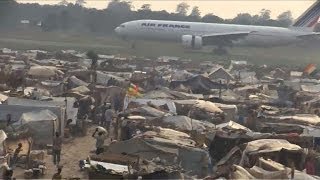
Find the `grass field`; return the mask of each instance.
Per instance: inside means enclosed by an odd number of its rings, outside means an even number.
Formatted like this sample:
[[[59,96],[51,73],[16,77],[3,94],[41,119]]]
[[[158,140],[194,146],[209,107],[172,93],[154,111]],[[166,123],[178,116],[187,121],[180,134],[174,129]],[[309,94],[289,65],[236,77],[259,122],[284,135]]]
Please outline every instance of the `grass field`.
[[[152,58],[165,55],[166,56],[177,56],[199,61],[208,60],[215,61],[246,60],[256,64],[279,65],[290,65],[294,66],[299,65],[304,65],[308,63],[315,63],[320,64],[320,53],[318,50],[318,46],[306,47],[288,47],[266,48],[232,48],[228,56],[217,56],[210,53],[189,51],[181,47],[181,45],[176,43],[143,41],[138,41],[135,49],[131,49],[129,43],[112,36],[95,36],[87,34],[66,33],[58,32],[24,31],[20,30],[15,32],[0,32],[0,49],[5,47],[18,50],[37,49],[52,51],[66,49],[73,49],[82,51],[93,50],[105,54],[116,54],[142,56]]]

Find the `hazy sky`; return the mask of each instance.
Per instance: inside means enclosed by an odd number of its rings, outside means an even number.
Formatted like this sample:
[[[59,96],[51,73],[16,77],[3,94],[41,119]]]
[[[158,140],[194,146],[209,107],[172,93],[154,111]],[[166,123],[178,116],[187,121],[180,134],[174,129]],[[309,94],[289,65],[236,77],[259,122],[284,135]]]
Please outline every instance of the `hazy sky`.
[[[223,1],[219,0],[207,0],[197,1],[187,0],[183,1],[169,0],[133,0],[132,3],[135,9],[139,9],[142,4],[151,4],[151,8],[154,10],[166,10],[170,12],[174,11],[177,4],[181,2],[185,2],[191,6],[190,9],[192,9],[192,6],[198,6],[203,15],[208,13],[212,13],[219,16],[223,18],[232,18],[239,13],[243,13],[247,12],[251,14],[257,14],[262,8],[268,9],[272,11],[272,17],[275,17],[282,12],[289,10],[292,11],[294,18],[296,18],[306,10],[315,0],[251,0],[227,0]],[[86,0],[86,7],[101,9],[105,9],[109,1],[107,0]],[[41,4],[57,4],[62,0],[17,0],[18,2],[23,3],[33,3],[35,2]],[[77,0],[68,0],[69,2],[73,3]]]

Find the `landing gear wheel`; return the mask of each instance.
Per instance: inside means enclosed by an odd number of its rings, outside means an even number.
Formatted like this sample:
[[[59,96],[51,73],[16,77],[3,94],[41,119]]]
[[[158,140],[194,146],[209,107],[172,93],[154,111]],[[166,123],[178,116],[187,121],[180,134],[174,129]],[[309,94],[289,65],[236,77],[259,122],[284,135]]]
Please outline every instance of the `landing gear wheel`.
[[[217,48],[213,50],[213,53],[219,55],[227,55],[228,54],[228,50],[223,48]]]

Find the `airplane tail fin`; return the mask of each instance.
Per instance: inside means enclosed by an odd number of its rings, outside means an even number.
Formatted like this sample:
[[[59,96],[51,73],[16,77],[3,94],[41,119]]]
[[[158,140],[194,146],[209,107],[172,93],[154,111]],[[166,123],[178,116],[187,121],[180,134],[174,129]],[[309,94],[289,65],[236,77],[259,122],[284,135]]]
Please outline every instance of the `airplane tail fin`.
[[[319,23],[320,17],[320,1],[318,0],[309,8],[296,20],[292,26],[292,28],[296,28],[297,29],[301,28],[302,29],[306,29],[313,30],[315,26]]]

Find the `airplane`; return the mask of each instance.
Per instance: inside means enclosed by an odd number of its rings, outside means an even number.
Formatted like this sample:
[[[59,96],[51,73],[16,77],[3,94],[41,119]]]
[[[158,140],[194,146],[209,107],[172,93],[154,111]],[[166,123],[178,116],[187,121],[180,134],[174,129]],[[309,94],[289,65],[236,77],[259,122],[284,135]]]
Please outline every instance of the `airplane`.
[[[122,38],[128,40],[156,40],[160,41],[167,40],[182,43],[183,47],[190,49],[200,49],[204,46],[215,46],[214,52],[218,54],[226,54],[227,52],[226,48],[236,46],[272,47],[279,46],[283,46],[311,40],[316,40],[320,34],[317,32],[313,32],[315,26],[318,24],[320,15],[320,1],[317,1],[309,8],[288,28],[265,26],[229,24],[211,23],[193,22],[173,21],[161,20],[149,20],[147,19],[130,21],[122,24],[115,29],[116,34]]]

